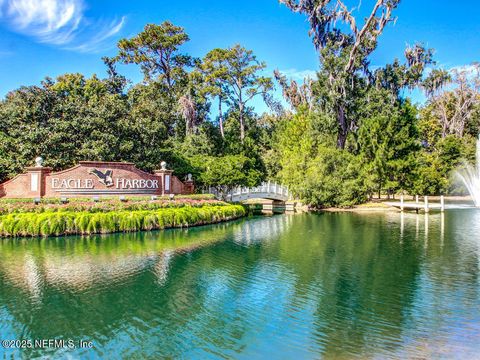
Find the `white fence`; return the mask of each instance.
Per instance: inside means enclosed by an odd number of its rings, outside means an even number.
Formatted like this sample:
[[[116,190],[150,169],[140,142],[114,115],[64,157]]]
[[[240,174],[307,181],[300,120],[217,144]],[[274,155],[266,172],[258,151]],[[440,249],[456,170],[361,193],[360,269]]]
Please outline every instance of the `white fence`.
[[[232,189],[225,187],[210,187],[207,192],[214,194],[216,198],[234,202],[244,201],[249,199],[258,198],[285,201],[291,199],[291,195],[287,187],[276,183],[264,182],[259,186],[251,188],[243,187],[236,187]]]

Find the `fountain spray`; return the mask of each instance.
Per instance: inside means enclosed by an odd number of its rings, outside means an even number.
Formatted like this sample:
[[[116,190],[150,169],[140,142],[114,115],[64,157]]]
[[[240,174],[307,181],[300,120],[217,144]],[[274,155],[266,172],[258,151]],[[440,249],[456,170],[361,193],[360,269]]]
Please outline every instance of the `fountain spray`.
[[[456,172],[457,174],[462,180],[470,194],[473,200],[476,207],[480,207],[480,135],[477,140],[476,147],[476,160],[474,166],[467,164],[464,170]]]

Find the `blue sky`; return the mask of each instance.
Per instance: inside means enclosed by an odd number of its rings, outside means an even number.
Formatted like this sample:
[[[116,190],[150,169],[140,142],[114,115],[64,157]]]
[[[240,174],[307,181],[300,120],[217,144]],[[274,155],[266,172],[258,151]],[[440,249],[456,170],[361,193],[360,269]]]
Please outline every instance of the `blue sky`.
[[[105,69],[100,57],[114,55],[116,42],[123,37],[129,37],[141,31],[146,23],[160,23],[166,19],[184,27],[192,40],[182,48],[189,54],[200,57],[214,47],[225,47],[238,43],[254,51],[259,59],[268,63],[268,73],[277,68],[296,79],[318,68],[318,58],[307,34],[308,26],[304,16],[293,13],[275,0],[190,0],[178,1],[156,0],[147,1],[79,0],[0,0],[0,96],[22,85],[38,84],[45,76],[53,77],[68,72],[78,72],[88,75],[95,73],[101,77],[105,76]],[[455,2],[444,0],[403,0],[395,13],[398,17],[396,24],[389,25],[380,39],[379,47],[370,60],[373,66],[381,66],[397,57],[402,57],[405,45],[420,41],[436,49],[436,59],[442,67],[449,68],[466,65],[480,59],[480,4],[474,0],[465,0],[460,7]],[[135,82],[141,80],[141,74],[134,65],[120,68],[121,72]],[[373,0],[363,0],[359,12],[361,16],[372,7]],[[355,5],[359,2],[346,1],[350,5]]]

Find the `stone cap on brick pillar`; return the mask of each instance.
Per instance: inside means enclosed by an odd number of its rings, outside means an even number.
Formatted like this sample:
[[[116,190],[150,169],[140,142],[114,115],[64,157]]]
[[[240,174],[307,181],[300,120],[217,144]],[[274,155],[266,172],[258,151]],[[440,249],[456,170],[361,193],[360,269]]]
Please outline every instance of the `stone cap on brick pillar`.
[[[28,172],[38,172],[45,173],[49,173],[54,169],[51,167],[39,167],[36,166],[32,167],[27,167],[26,170]]]
[[[190,174],[187,174],[186,179],[185,177],[184,185],[189,186],[193,186],[194,182],[192,175],[192,174],[188,173]]]
[[[160,165],[161,165],[161,169],[157,170],[154,170],[154,174],[157,176],[161,177],[162,191],[162,195],[171,193],[172,187],[172,176],[173,170],[168,170],[166,167],[167,165],[165,161],[162,161]]]
[[[31,196],[40,197],[44,196],[45,192],[45,177],[52,171],[52,167],[43,167],[43,160],[40,156],[35,159],[35,166],[26,168],[26,174],[28,178],[29,187],[27,190],[27,195]]]
[[[193,178],[191,173],[187,174],[186,179],[183,184],[183,189],[184,193],[189,194],[195,193],[194,192],[194,183]]]

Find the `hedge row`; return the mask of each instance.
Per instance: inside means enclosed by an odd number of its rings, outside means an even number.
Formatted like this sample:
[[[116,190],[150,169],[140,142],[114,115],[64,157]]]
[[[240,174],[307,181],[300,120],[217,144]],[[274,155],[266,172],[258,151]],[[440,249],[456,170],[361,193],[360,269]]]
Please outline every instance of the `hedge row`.
[[[104,200],[100,202],[95,202],[84,199],[81,201],[75,201],[64,204],[52,203],[45,203],[35,204],[31,201],[27,203],[23,202],[13,203],[0,203],[0,215],[12,213],[29,213],[33,212],[37,213],[63,211],[81,212],[79,211],[94,212],[126,211],[147,210],[156,210],[162,208],[172,208],[188,206],[197,207],[202,207],[206,205],[215,206],[221,206],[227,204],[223,202],[215,200],[181,199],[172,201],[168,200],[153,200],[121,201],[117,199]]]
[[[214,199],[214,194],[191,194],[189,195],[175,195],[174,199],[181,199],[204,200],[210,200]],[[29,203],[33,202],[33,198],[0,198],[0,204],[8,204]],[[60,204],[62,198],[59,197],[55,198],[42,198],[40,201],[41,204]],[[151,196],[134,196],[136,195],[128,196],[128,195],[124,197],[129,201],[144,201],[151,200]],[[92,201],[93,196],[91,197],[67,197],[69,202],[85,202]],[[106,202],[114,200],[119,200],[120,196],[101,196],[98,198],[98,202]],[[170,195],[165,195],[163,196],[157,196],[157,200],[170,200]]]
[[[220,222],[244,216],[246,212],[242,205],[208,206],[194,207],[189,206],[178,208],[168,208],[153,210],[99,212],[95,213],[66,211],[38,213],[16,213],[0,216],[0,237],[43,236],[56,236],[74,234],[89,234],[102,233],[125,232],[162,229],[172,227],[185,227]]]

